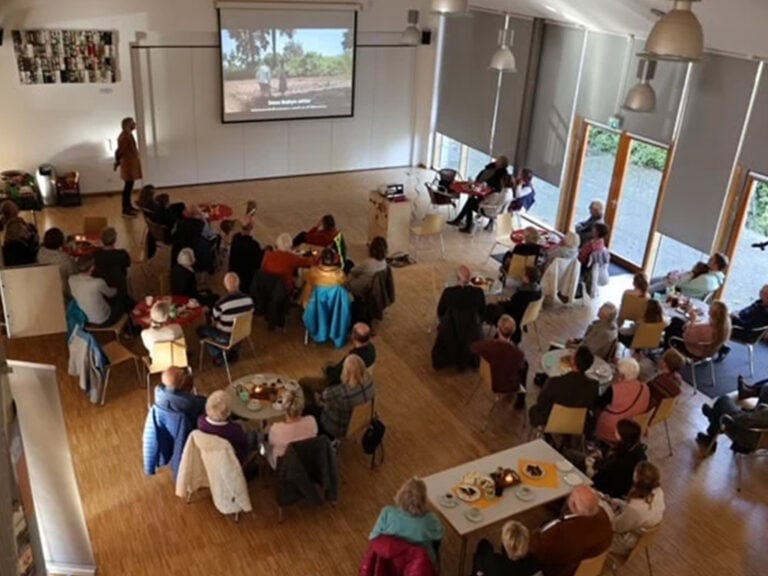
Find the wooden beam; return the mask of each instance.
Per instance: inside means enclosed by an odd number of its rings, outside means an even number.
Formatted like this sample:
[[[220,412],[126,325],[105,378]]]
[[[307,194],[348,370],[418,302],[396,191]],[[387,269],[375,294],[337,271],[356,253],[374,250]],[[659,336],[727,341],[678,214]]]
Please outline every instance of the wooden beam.
[[[574,124],[572,132],[571,153],[567,159],[568,165],[566,178],[561,187],[561,194],[559,214],[559,229],[564,232],[571,230],[573,226],[576,200],[581,181],[582,171],[587,149],[588,133],[590,126],[583,117],[577,116],[574,120]]]

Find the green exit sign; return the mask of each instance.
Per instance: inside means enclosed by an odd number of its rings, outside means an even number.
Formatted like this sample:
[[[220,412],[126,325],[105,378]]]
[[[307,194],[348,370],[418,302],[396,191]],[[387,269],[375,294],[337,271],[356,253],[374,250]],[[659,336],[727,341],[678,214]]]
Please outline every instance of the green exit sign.
[[[610,128],[616,130],[620,130],[622,126],[623,121],[622,117],[618,115],[610,116],[608,123]]]

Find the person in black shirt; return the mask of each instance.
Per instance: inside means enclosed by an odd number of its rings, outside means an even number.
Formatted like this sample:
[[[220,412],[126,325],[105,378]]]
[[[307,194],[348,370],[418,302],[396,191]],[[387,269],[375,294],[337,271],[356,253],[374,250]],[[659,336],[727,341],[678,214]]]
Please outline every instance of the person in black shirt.
[[[109,287],[117,288],[117,296],[124,304],[124,309],[130,310],[134,305],[128,294],[127,281],[128,269],[131,264],[130,254],[125,250],[115,248],[117,233],[113,227],[107,227],[101,231],[102,248],[94,253],[95,272],[93,276],[103,279]]]
[[[250,290],[253,277],[256,271],[260,269],[263,257],[263,252],[259,242],[252,237],[253,223],[243,224],[238,223],[234,225],[230,246],[228,270],[237,274],[244,289]]]
[[[511,181],[507,170],[508,166],[508,159],[504,156],[499,156],[495,161],[488,164],[475,178],[475,182],[480,183],[484,183],[495,192],[501,192],[503,188],[508,187]],[[459,214],[454,219],[447,222],[450,225],[457,226],[465,219],[465,226],[459,231],[467,233],[472,232],[472,221],[473,215],[478,209],[483,197],[478,195],[471,195],[467,199]]]
[[[473,561],[472,576],[531,576],[540,571],[536,559],[528,554],[530,535],[529,531],[522,523],[515,521],[509,521],[502,528],[501,542],[503,547],[500,552],[496,553],[491,542],[485,538],[479,542]]]

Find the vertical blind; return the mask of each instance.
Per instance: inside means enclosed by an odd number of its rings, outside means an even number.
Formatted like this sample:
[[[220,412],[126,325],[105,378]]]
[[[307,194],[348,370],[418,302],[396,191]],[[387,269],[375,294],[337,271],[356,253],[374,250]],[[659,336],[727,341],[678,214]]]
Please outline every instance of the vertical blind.
[[[749,128],[746,135],[739,163],[747,169],[768,176],[768,152],[766,148],[766,139],[768,139],[768,71],[764,68],[750,119]]]
[[[710,252],[720,219],[732,169],[748,108],[758,64],[752,61],[717,55],[707,54],[704,60],[694,66],[691,78],[690,96],[665,196],[659,228],[659,232],[704,252]]]
[[[627,57],[632,46],[627,37],[601,33],[589,32],[585,51],[583,71],[577,101],[577,114],[589,120],[593,120],[607,124],[610,117],[618,113],[621,104],[620,93],[623,83]]]
[[[555,186],[559,186],[562,172],[575,97],[584,36],[584,31],[558,25],[547,23],[544,30],[544,38],[539,71],[538,83],[535,94],[530,139],[526,163],[536,176]]]
[[[503,15],[474,11],[471,18],[448,18],[444,20],[436,121],[436,131],[480,151],[490,153],[490,141],[494,107],[498,84],[498,73],[489,68],[491,58],[498,47],[498,31],[503,29],[505,19]],[[513,156],[517,134],[531,35],[531,22],[513,19],[510,25],[515,31],[515,41],[513,49],[517,59],[517,73],[504,75],[496,138],[495,153]]]

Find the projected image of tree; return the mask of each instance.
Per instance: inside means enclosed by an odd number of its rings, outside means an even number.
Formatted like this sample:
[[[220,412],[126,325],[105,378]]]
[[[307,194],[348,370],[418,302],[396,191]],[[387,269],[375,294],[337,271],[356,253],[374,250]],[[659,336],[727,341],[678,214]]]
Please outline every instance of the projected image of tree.
[[[224,29],[221,34],[224,89],[224,107],[226,113],[245,113],[262,111],[343,109],[348,106],[351,99],[353,68],[353,33],[347,29],[304,29],[230,30]]]

